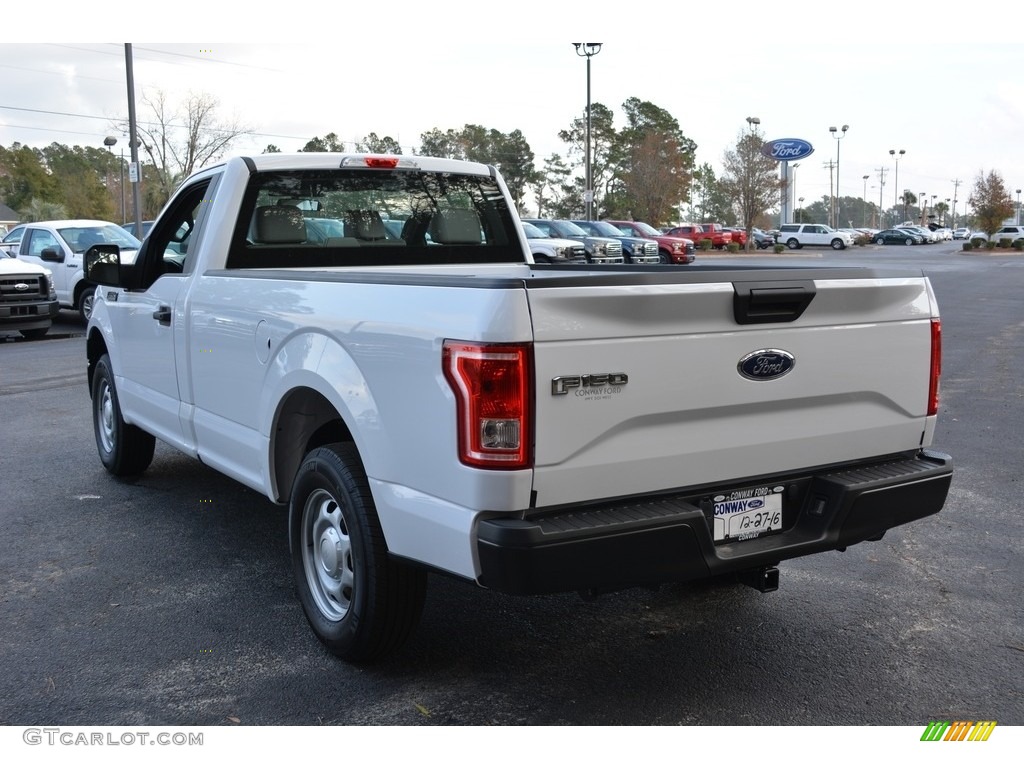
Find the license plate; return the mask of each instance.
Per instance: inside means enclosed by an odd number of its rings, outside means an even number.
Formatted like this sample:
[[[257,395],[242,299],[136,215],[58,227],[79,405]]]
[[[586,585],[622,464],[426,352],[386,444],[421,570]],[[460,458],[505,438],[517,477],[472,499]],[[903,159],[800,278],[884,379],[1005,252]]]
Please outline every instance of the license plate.
[[[783,509],[782,498],[783,486],[742,489],[713,496],[713,521],[715,542],[725,542],[740,541],[779,531],[782,527]]]

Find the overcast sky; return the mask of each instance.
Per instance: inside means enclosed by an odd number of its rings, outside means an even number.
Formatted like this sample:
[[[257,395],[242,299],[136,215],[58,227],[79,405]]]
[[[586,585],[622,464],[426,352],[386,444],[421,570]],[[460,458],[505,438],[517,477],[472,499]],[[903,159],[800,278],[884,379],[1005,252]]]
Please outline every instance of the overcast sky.
[[[838,148],[840,193],[880,201],[879,168],[886,168],[883,204],[890,207],[898,193],[890,149],[907,150],[899,165],[898,187],[952,199],[957,178],[960,213],[979,171],[998,170],[1011,192],[1024,184],[1024,45],[1020,41],[1024,12],[1016,5],[998,14],[975,2],[968,18],[963,5],[929,4],[929,18],[898,18],[876,0],[847,7],[858,19],[840,24],[827,17],[842,6],[790,1],[776,5],[720,2],[701,10],[637,0],[604,14],[592,3],[584,25],[566,8],[522,0],[509,7],[462,0],[389,4],[371,17],[369,4],[340,11],[278,5],[272,15],[251,7],[244,22],[216,10],[179,16],[175,33],[202,18],[204,31],[215,37],[248,42],[146,43],[166,26],[157,20],[133,22],[139,13],[105,5],[103,28],[57,18],[50,41],[0,45],[0,143],[98,145],[127,114],[124,44],[95,42],[102,37],[132,37],[139,120],[148,118],[141,95],[161,88],[175,101],[191,91],[210,93],[220,101],[222,114],[252,126],[253,134],[235,145],[232,153],[258,153],[271,142],[289,152],[330,131],[351,143],[371,132],[394,137],[408,149],[419,145],[422,132],[474,123],[505,132],[522,130],[539,163],[552,152],[567,153],[556,134],[585,110],[586,66],[569,41],[579,38],[603,41],[602,51],[591,60],[592,100],[610,106],[621,121],[621,103],[634,95],[666,109],[697,144],[697,161],[721,169],[723,152],[735,143],[749,116],[757,116],[766,139],[796,137],[809,141],[816,149],[796,170],[796,194],[810,202],[830,193],[829,164],[838,153],[828,127],[850,125]],[[20,26],[16,18],[5,23],[8,40]]]

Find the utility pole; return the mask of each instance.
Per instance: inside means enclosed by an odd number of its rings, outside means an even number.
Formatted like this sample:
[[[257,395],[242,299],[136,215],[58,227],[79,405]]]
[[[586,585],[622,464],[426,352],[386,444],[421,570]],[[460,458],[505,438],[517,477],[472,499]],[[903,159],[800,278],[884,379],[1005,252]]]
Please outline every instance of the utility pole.
[[[963,182],[958,179],[952,180],[954,184],[953,203],[952,216],[952,220],[953,228],[956,228],[956,206],[958,201],[957,196],[957,191],[959,184]]]
[[[884,229],[884,221],[882,212],[883,210],[883,195],[885,183],[885,175],[888,168],[883,167],[875,169],[879,174],[879,192],[880,196],[879,201],[879,219],[878,224],[880,229]]]
[[[822,167],[828,167],[830,174],[830,209],[829,224],[831,225],[834,220],[835,222],[836,210],[836,202],[835,197],[833,194],[833,171],[836,167],[836,163],[830,159],[830,160],[822,164]]]

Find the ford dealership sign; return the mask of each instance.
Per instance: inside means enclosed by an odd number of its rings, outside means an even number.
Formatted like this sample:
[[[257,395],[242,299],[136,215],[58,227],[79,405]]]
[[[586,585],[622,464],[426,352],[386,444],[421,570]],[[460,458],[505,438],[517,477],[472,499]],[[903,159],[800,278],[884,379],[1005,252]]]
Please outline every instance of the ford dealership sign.
[[[763,144],[761,150],[764,155],[778,161],[795,161],[810,156],[815,149],[808,141],[792,138],[767,141]]]

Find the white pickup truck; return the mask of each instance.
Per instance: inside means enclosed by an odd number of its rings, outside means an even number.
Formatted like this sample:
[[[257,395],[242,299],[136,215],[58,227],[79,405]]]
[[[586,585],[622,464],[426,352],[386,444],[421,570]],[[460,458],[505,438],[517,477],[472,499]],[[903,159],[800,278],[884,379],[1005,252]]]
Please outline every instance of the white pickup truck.
[[[931,286],[922,274],[855,268],[646,267],[533,264],[504,181],[491,166],[431,158],[325,154],[267,155],[226,161],[186,179],[155,223],[134,264],[121,264],[115,245],[95,245],[86,256],[88,276],[100,285],[87,331],[88,376],[99,459],[114,475],[140,474],[152,460],[155,437],[288,507],[291,556],[299,598],[316,636],[340,658],[366,661],[394,652],[418,623],[429,569],[509,593],[596,592],[730,574],[766,592],[777,587],[779,561],[880,538],[888,529],[940,511],[953,473],[949,456],[928,450],[936,426],[941,327]],[[381,220],[404,221],[397,236]]]

